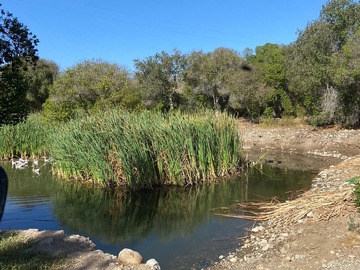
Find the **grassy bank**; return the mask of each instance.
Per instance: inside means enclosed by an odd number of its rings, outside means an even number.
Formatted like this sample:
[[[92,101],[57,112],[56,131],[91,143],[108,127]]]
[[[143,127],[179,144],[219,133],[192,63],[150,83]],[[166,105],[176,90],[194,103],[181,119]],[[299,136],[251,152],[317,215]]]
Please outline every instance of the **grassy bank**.
[[[65,259],[50,255],[46,253],[42,252],[36,250],[35,244],[30,241],[23,236],[17,231],[0,231],[0,269],[63,269],[69,266]]]
[[[216,115],[212,113],[193,115],[187,115],[176,113],[165,116],[161,113],[143,112],[138,114],[115,111],[109,111],[104,113],[73,121],[55,128],[42,122],[38,117],[13,127],[1,127],[0,136],[7,138],[0,145],[0,154],[4,159],[17,155],[32,155],[36,156],[51,155],[56,162],[54,169],[55,173],[65,179],[77,179],[83,181],[92,181],[105,186],[123,186],[135,188],[145,188],[160,185],[189,185],[214,181],[217,177],[238,171],[242,160],[241,143],[237,130],[235,120],[225,115]]]

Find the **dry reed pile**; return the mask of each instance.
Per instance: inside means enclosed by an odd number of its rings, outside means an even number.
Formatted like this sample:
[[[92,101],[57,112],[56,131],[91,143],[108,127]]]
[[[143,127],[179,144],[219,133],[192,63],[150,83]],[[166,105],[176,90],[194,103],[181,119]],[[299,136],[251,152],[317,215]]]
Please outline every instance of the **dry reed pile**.
[[[291,201],[281,202],[252,202],[244,204],[240,204],[240,206],[247,214],[237,216],[238,218],[242,218],[259,221],[268,221],[272,227],[280,227],[289,226],[297,223],[307,217],[311,218],[315,221],[323,221],[328,220],[334,217],[352,216],[356,215],[355,198],[353,193],[353,189],[351,187],[341,190],[324,192],[314,191],[311,190],[302,194],[300,197]]]

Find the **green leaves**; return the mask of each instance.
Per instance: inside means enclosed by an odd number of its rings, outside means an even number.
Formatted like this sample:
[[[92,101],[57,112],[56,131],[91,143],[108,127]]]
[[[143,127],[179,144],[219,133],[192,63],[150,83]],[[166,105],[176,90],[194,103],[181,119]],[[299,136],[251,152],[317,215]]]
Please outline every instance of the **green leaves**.
[[[136,69],[135,75],[143,92],[143,98],[145,99],[145,103],[149,108],[153,108],[162,103],[163,110],[168,110],[178,106],[179,104],[179,95],[182,90],[181,88],[183,79],[183,74],[188,65],[186,57],[176,50],[173,50],[172,54],[169,54],[163,51],[152,56],[148,57],[144,60],[135,60],[134,62]]]
[[[29,31],[27,27],[20,22],[10,13],[0,9],[0,87],[1,91],[0,96],[0,126],[4,124],[14,124],[23,120],[28,113],[28,108],[26,98],[27,87],[25,77],[21,69],[28,63],[34,64],[38,59],[36,47],[38,43],[38,39]]]
[[[38,59],[36,47],[39,41],[36,36],[31,33],[28,28],[24,25],[15,17],[10,13],[0,9],[0,66],[6,64],[10,64],[17,65],[22,58],[29,62],[35,63]]]
[[[136,95],[129,73],[125,68],[122,68],[115,64],[111,64],[101,60],[91,60],[82,62],[60,74],[56,79],[51,89],[49,98],[44,106],[44,114],[49,120],[58,121],[70,120],[76,116],[88,115],[92,112],[105,107],[121,106],[123,100],[129,96]],[[123,103],[136,107],[140,101],[133,98]]]

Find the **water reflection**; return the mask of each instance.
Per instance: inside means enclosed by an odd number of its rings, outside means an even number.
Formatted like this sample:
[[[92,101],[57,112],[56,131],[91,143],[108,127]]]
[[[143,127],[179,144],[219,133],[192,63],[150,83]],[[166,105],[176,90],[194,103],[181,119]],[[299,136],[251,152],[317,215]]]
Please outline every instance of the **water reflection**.
[[[161,188],[149,191],[122,193],[113,193],[102,190],[56,181],[51,176],[50,167],[44,166],[39,176],[33,175],[30,168],[15,172],[7,162],[4,166],[9,176],[9,196],[3,221],[0,228],[25,229],[29,228],[50,229],[63,229],[67,232],[78,233],[90,237],[103,251],[115,254],[125,247],[129,247],[138,251],[146,258],[155,257],[164,269],[183,269],[200,268],[209,264],[219,256],[236,248],[239,238],[250,224],[248,220],[224,218],[213,214],[226,211],[235,203],[248,200],[262,200],[282,195],[291,190],[307,190],[311,184],[313,172],[287,170],[265,166],[261,171],[253,170],[245,177],[240,177],[213,184],[200,187],[176,188]]]

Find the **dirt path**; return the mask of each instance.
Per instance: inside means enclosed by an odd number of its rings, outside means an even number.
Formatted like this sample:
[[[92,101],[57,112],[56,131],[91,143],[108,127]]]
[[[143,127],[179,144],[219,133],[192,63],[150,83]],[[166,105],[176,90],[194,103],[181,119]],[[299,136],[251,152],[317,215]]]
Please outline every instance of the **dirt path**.
[[[241,269],[360,269],[360,232],[349,231],[349,223],[355,231],[359,227],[355,226],[359,219],[357,214],[352,220],[348,217],[338,217],[325,221],[317,222],[309,215],[300,222],[283,228],[273,228],[264,224],[258,232],[253,232],[246,242],[241,244],[246,247],[231,254],[224,254],[217,264],[208,270]],[[286,163],[286,157],[294,153],[303,154],[303,158],[290,165],[295,168],[319,169],[318,165],[313,168],[313,164],[306,163],[306,155],[316,155],[323,170],[316,178],[312,189],[322,193],[349,187],[343,185],[346,180],[354,176],[360,175],[360,157],[349,158],[360,154],[360,130],[315,129],[308,126],[265,128],[246,123],[240,123],[239,128],[244,140],[244,147],[250,158],[255,162],[264,153],[268,154],[263,158],[270,162],[276,162],[280,166]],[[115,263],[116,257],[95,249],[95,245],[88,239],[78,236],[68,236],[60,232],[41,232],[34,230],[23,231],[25,236],[37,242],[40,249],[66,256],[69,260],[69,269],[152,269],[144,265],[138,266],[126,266]]]

